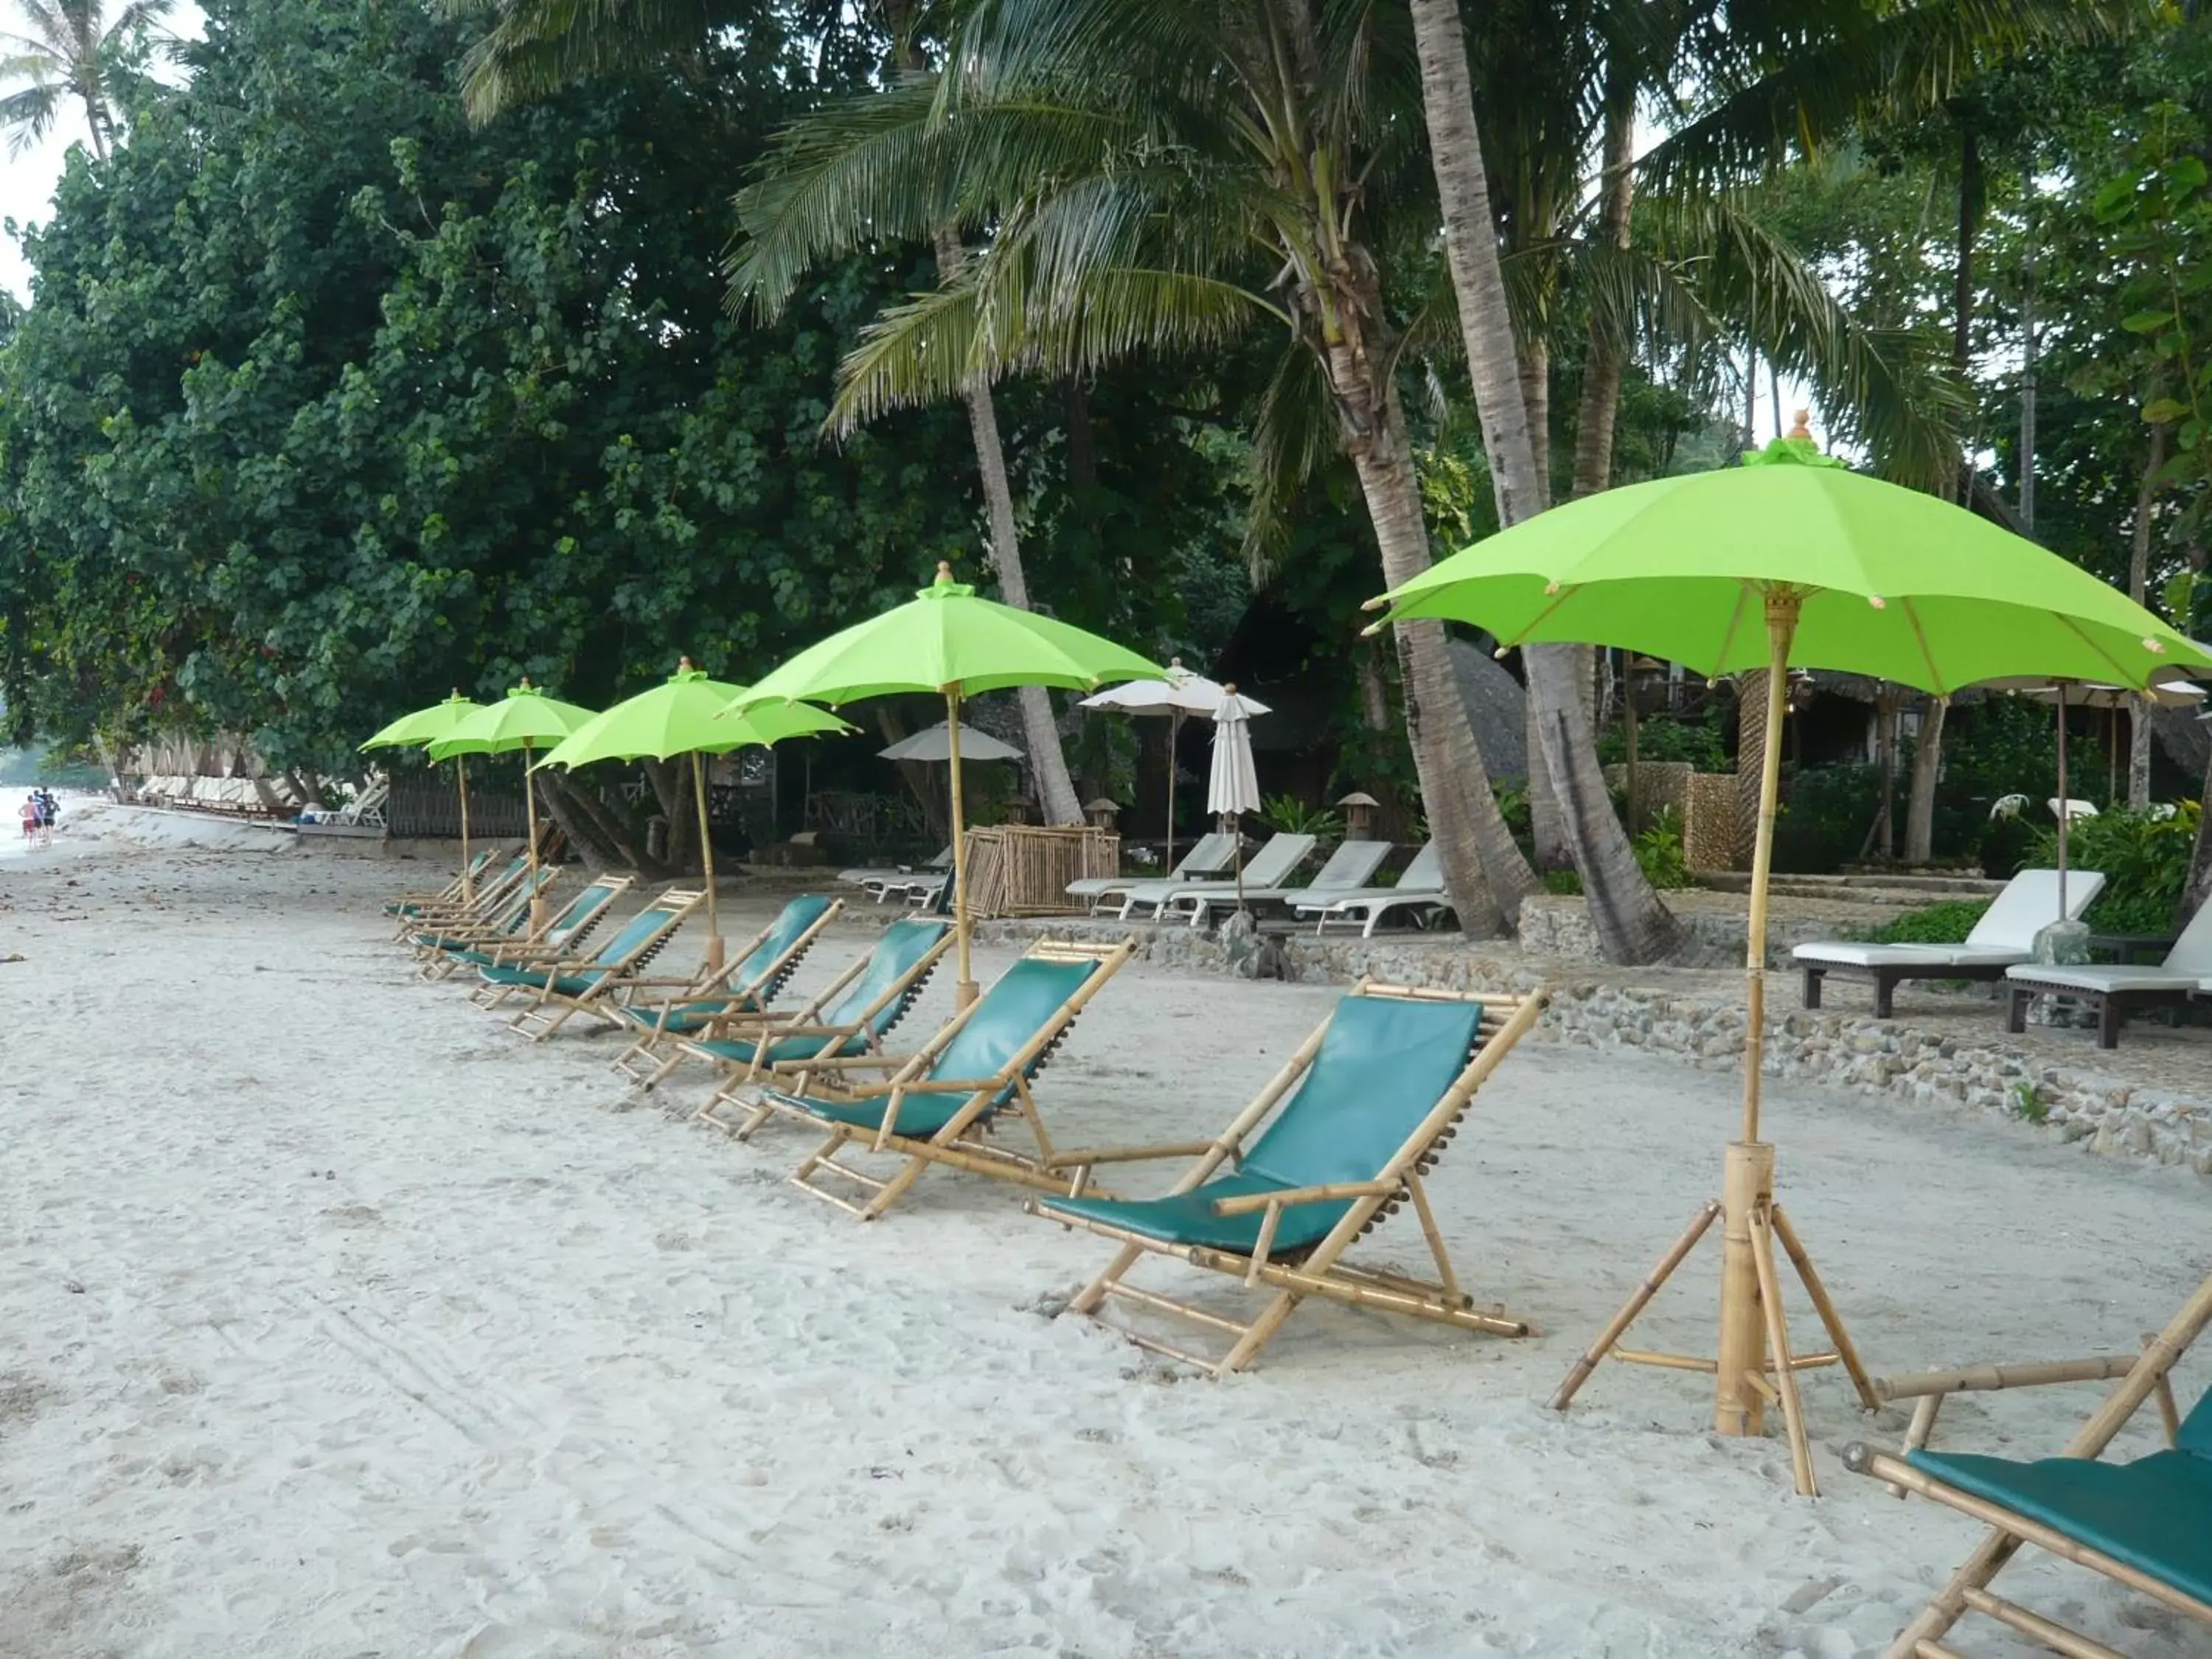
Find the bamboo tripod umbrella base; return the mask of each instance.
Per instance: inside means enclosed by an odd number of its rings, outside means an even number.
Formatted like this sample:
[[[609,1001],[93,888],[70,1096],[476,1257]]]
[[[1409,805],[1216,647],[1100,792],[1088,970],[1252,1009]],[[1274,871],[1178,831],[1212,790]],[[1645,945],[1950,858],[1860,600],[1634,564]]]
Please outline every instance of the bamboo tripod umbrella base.
[[[1775,1149],[1759,1139],[1768,896],[1790,654],[1803,596],[1800,590],[1776,587],[1764,596],[1770,653],[1759,809],[1747,921],[1747,1014],[1741,1135],[1724,1149],[1722,1198],[1708,1204],[1563,1382],[1552,1403],[1562,1411],[1607,1354],[1648,1363],[1680,1362],[1681,1357],[1638,1354],[1617,1348],[1621,1337],[1717,1218],[1722,1224],[1721,1303],[1717,1355],[1713,1361],[1693,1360],[1680,1367],[1714,1371],[1714,1429],[1727,1437],[1762,1434],[1766,1404],[1782,1408],[1799,1493],[1816,1496],[1808,1437],[1797,1395],[1794,1372],[1806,1364],[1840,1362],[1849,1372],[1867,1409],[1878,1403],[1857,1355],[1801,1243],[1773,1201]],[[1834,1353],[1798,1359],[1790,1351],[1771,1247],[1780,1238],[1833,1342]]]

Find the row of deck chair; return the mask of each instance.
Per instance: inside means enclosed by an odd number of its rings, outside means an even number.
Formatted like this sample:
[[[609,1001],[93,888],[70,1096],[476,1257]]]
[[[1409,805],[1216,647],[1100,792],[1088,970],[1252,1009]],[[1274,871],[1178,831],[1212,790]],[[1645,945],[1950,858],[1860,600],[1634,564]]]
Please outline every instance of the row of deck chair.
[[[1392,916],[1401,915],[1417,926],[1428,927],[1450,909],[1437,851],[1431,843],[1419,848],[1395,886],[1369,885],[1393,848],[1388,842],[1356,840],[1341,842],[1306,886],[1288,886],[1288,878],[1311,854],[1316,843],[1311,836],[1277,835],[1255,853],[1243,872],[1242,902],[1248,908],[1290,910],[1323,934],[1335,927],[1352,927],[1370,937]],[[1239,903],[1239,884],[1231,871],[1236,839],[1224,831],[1200,837],[1167,878],[1089,878],[1069,884],[1067,893],[1095,914],[1109,909],[1125,920],[1146,916],[1205,927]]]
[[[949,844],[919,866],[857,867],[839,872],[839,882],[860,887],[878,904],[895,899],[914,905],[925,904],[940,890],[950,876],[952,862],[952,849]]]
[[[1048,1133],[1033,1085],[1046,1062],[1134,950],[1133,936],[1113,944],[1040,943],[910,1055],[885,1054],[881,1039],[905,1015],[951,940],[942,920],[901,920],[811,1000],[778,1013],[773,990],[823,926],[825,904],[795,899],[719,977],[727,995],[719,1012],[661,1000],[650,1029],[665,1045],[678,1009],[703,1021],[675,1045],[724,1073],[700,1116],[746,1139],[777,1119],[825,1132],[793,1177],[804,1188],[865,1219],[880,1217],[933,1168],[997,1177],[1030,1191],[1032,1214],[1109,1239],[1115,1253],[1068,1305],[1100,1320],[1122,1304],[1177,1318],[1216,1339],[1212,1352],[1117,1326],[1134,1343],[1218,1376],[1250,1364],[1302,1302],[1317,1297],[1496,1334],[1527,1334],[1527,1322],[1474,1304],[1451,1260],[1423,1183],[1479,1091],[1536,1019],[1543,998],[1486,997],[1360,983],[1218,1136],[1170,1147],[1065,1147]],[[1882,1384],[1886,1397],[1919,1400],[1904,1452],[1893,1458],[1854,1444],[1844,1454],[1850,1468],[1949,1506],[1990,1528],[1981,1545],[1887,1650],[1887,1659],[1960,1659],[1943,1640],[1961,1618],[1977,1614],[2068,1656],[2122,1659],[2116,1650],[1991,1590],[1992,1581],[2022,1548],[2035,1547],[2110,1578],[2212,1627],[2212,1394],[2184,1415],[2172,1390],[2173,1368],[2212,1320],[2212,1279],[2139,1356],[1964,1371]],[[1929,1449],[1936,1406],[1958,1391],[2117,1376],[2119,1386],[2057,1459],[2029,1462]],[[1130,1280],[1139,1264],[1160,1258],[1235,1279],[1261,1298],[1243,1320]],[[1434,1277],[1357,1264],[1348,1251],[1402,1207],[1411,1208],[1425,1236]],[[1164,1157],[1193,1161],[1162,1197],[1121,1199],[1095,1183],[1097,1172]],[[2143,1405],[2156,1401],[2168,1447],[2120,1465],[2099,1461]],[[647,1088],[668,1075],[666,1059],[635,1079]],[[1011,1147],[994,1132],[1019,1126],[1023,1145]],[[880,1172],[853,1160],[888,1158]]]

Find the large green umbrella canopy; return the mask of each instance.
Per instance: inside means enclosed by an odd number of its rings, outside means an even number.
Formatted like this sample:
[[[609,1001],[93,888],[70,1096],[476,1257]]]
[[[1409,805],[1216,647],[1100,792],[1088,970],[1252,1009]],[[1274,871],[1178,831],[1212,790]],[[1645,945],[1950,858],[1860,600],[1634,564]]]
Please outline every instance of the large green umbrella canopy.
[[[1428,617],[1478,624],[1508,647],[1552,641],[1609,645],[1686,662],[1711,675],[1768,667],[1769,713],[1747,932],[1747,1006],[1742,1139],[1729,1149],[1716,1426],[1739,1434],[1757,1427],[1759,1396],[1742,1378],[1765,1364],[1772,1333],[1762,1329],[1756,1239],[1771,1205],[1771,1149],[1759,1141],[1766,904],[1788,665],[1876,675],[1940,694],[2002,676],[2049,675],[2135,686],[2201,670],[2211,660],[2186,638],[2095,577],[1951,503],[1852,472],[1819,453],[1802,429],[1735,468],[1623,487],[1553,509],[1438,563],[1372,605],[1389,607],[1383,622]],[[1812,1480],[1792,1384],[1783,1385],[1802,1489]],[[1554,1401],[1562,1405],[1642,1303],[1634,1302]],[[1838,1323],[1838,1350],[1856,1364]]]
[[[537,765],[573,768],[604,760],[666,759],[687,752],[691,757],[692,781],[696,801],[708,914],[710,966],[720,966],[721,949],[702,756],[752,745],[769,745],[786,738],[853,729],[838,717],[800,702],[765,705],[745,716],[725,716],[721,711],[749,688],[712,679],[692,665],[688,656],[665,682],[585,720],[550,750]]]
[[[1030,685],[1090,691],[1111,682],[1164,675],[1164,670],[1134,652],[1065,623],[980,598],[970,586],[954,581],[949,565],[940,563],[934,582],[907,604],[840,632],[797,654],[729,705],[732,714],[744,714],[773,703],[804,701],[837,705],[884,695],[927,693],[944,696],[952,740],[951,757],[959,1000],[972,1000],[962,786],[957,740],[961,698],[989,690]]]
[[[448,734],[428,747],[433,760],[471,754],[502,754],[520,750],[525,756],[526,803],[529,836],[528,854],[533,893],[538,892],[538,836],[534,783],[528,773],[534,750],[556,744],[592,717],[593,711],[544,696],[526,677],[501,702],[486,706],[457,721]],[[544,899],[533,898],[533,923],[543,915]]]
[[[399,717],[378,731],[359,746],[362,750],[389,746],[421,746],[425,748],[451,736],[461,720],[483,707],[462,695],[457,687],[447,700]],[[462,894],[465,901],[473,901],[473,881],[470,867],[471,856],[465,763],[465,757],[454,756],[459,811]]]

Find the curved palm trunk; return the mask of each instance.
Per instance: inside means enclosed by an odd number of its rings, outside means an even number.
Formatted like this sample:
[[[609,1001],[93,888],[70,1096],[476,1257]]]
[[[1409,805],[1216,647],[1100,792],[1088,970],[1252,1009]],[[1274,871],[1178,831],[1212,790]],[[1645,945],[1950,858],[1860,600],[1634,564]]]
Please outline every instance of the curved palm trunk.
[[[1407,729],[1427,817],[1462,930],[1469,937],[1495,937],[1512,927],[1521,902],[1537,885],[1499,811],[1450,660],[1448,638],[1441,623],[1422,621],[1395,625],[1394,641],[1400,662]],[[1348,408],[1345,447],[1355,466],[1376,536],[1386,580],[1393,587],[1419,574],[1431,562],[1415,465],[1395,386],[1352,347],[1339,343],[1328,351],[1328,365],[1341,407]]]
[[[1448,256],[1502,523],[1510,526],[1542,510],[1541,485],[1506,302],[1456,0],[1410,0],[1423,76],[1424,104],[1443,211]],[[1572,647],[1536,645],[1524,652],[1542,759],[1568,830],[1602,948],[1614,962],[1646,963],[1672,953],[1680,943],[1679,928],[1644,876],[1604,788]]]

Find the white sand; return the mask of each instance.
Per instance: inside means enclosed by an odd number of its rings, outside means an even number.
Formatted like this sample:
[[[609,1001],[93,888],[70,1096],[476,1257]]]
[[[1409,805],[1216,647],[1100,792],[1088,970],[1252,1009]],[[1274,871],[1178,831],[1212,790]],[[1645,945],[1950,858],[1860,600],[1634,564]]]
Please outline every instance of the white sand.
[[[262,857],[95,845],[82,817],[57,847],[0,872],[0,983],[9,1030],[0,1106],[0,1655],[186,1656],[980,1655],[1844,1656],[1875,1653],[1978,1534],[1963,1519],[1845,1474],[1839,1447],[1899,1430],[1861,1418],[1832,1372],[1809,1380],[1823,1501],[1795,1498],[1780,1443],[1716,1440],[1702,1379],[1608,1366],[1564,1419],[1540,1404],[1573,1355],[1712,1186],[1735,1105],[1725,1079],[1528,1043],[1486,1093],[1431,1188],[1468,1277],[1547,1333],[1510,1343],[1320,1305],[1301,1309],[1254,1372],[1221,1385],[1177,1374],[1082,1319],[1044,1317],[1108,1249],[1024,1215],[1011,1188],[938,1172],[886,1221],[865,1228],[782,1183],[805,1139],[779,1127],[744,1148],[652,1109],[616,1113],[605,1037],[524,1046],[447,986],[419,984],[374,916],[374,900],[437,872],[318,848]],[[2094,1160],[2007,1127],[1790,1087],[1771,1099],[1787,1200],[1878,1370],[2130,1347],[2212,1268],[2212,1198],[2200,1177]],[[1215,1129],[1330,1005],[1328,990],[1187,978],[1136,965],[1101,997],[1044,1080],[1042,1099],[1063,1139],[1182,1139]],[[2204,1633],[2073,1570],[2037,1561],[2007,1583],[2141,1659],[2204,1655]],[[2076,1388],[1955,1402],[1943,1441],[2026,1455],[2057,1447],[2097,1397]],[[1709,1255],[1638,1330],[1651,1346],[1704,1347],[1715,1292]],[[1419,1233],[1401,1216],[1370,1247],[1413,1264]],[[2025,1653],[1984,1626],[1972,1652]],[[813,964],[819,979],[857,943],[846,935]],[[1206,1283],[1163,1261],[1152,1283]]]

